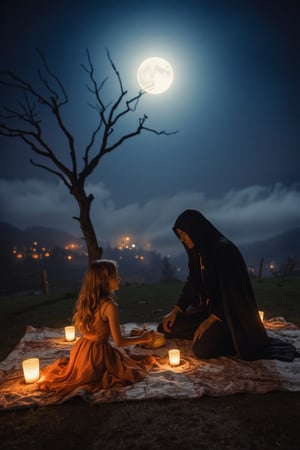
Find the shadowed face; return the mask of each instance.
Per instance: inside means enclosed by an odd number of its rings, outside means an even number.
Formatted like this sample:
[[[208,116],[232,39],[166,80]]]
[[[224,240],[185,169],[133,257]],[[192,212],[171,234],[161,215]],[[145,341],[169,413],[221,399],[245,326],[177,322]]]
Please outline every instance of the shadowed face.
[[[109,279],[109,287],[112,292],[113,292],[119,289],[120,283],[121,278],[120,277],[118,274],[118,272],[116,272],[115,276]]]
[[[191,249],[194,247],[194,243],[191,239],[187,233],[182,230],[178,228],[176,229],[177,235],[178,235],[180,240],[186,247],[186,248]]]

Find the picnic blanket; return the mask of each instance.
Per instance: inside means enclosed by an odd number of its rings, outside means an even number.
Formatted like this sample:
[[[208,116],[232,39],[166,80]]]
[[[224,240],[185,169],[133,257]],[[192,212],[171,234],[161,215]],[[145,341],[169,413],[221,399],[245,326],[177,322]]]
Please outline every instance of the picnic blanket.
[[[39,357],[41,368],[51,363],[56,359],[68,356],[71,347],[75,343],[65,341],[63,328],[35,328],[28,326],[23,337],[12,351],[0,364],[0,410],[29,407],[36,405],[44,406],[62,403],[74,397],[79,396],[85,401],[95,404],[107,402],[169,398],[178,399],[190,399],[205,396],[224,396],[242,393],[255,394],[273,391],[300,391],[300,358],[295,359],[292,363],[275,360],[243,361],[233,357],[221,357],[204,361],[193,356],[191,341],[173,339],[167,340],[165,346],[155,349],[143,349],[138,346],[134,347],[134,351],[153,354],[157,357],[158,365],[147,375],[145,379],[132,385],[110,389],[102,389],[92,394],[78,388],[66,396],[39,392],[36,383],[26,384],[24,380],[22,369],[22,361],[28,358]],[[281,317],[277,317],[264,321],[268,334],[291,343],[300,351],[300,330],[294,325]],[[172,348],[179,348],[181,357],[180,365],[175,367],[169,366],[168,351]],[[132,328],[141,326],[141,324],[129,323],[122,325],[123,333],[129,333]],[[157,324],[151,323],[149,327],[155,329]]]

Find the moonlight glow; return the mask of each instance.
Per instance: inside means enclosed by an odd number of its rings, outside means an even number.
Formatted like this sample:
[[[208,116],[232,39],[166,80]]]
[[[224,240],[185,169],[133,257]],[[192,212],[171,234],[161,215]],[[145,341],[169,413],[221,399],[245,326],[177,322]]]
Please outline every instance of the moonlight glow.
[[[150,57],[142,62],[138,69],[137,74],[137,79],[139,84],[142,89],[148,93],[153,94],[160,94],[166,91],[171,85],[173,81],[174,77],[173,69],[169,63],[165,60],[159,57]]]

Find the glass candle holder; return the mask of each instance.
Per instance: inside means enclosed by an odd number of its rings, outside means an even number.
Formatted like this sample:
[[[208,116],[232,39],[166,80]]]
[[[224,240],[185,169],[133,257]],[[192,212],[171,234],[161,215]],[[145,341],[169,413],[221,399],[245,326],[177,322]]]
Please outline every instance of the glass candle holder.
[[[74,341],[75,339],[75,327],[73,326],[67,326],[64,328],[65,332],[65,337],[66,341]]]
[[[168,351],[169,357],[169,362],[172,367],[174,366],[178,366],[180,363],[180,351],[177,349],[172,349]]]
[[[39,359],[37,358],[31,358],[23,361],[22,364],[23,371],[24,377],[26,383],[33,383],[39,379],[40,375]]]

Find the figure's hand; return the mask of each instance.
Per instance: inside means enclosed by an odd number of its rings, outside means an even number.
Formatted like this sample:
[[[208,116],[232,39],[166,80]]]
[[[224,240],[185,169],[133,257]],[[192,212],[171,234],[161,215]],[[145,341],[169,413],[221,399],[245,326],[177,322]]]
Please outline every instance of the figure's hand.
[[[219,320],[216,316],[212,315],[211,315],[201,323],[195,331],[194,333],[193,340],[193,344],[198,340],[201,338],[204,333],[212,324],[218,320]]]
[[[205,326],[204,328],[202,322],[195,331],[194,333],[193,340],[193,344],[199,339],[200,339],[204,332],[205,330]]]
[[[174,308],[171,312],[166,315],[163,319],[162,326],[163,324],[163,330],[167,333],[169,333],[171,330],[173,326],[177,316],[178,310]]]

